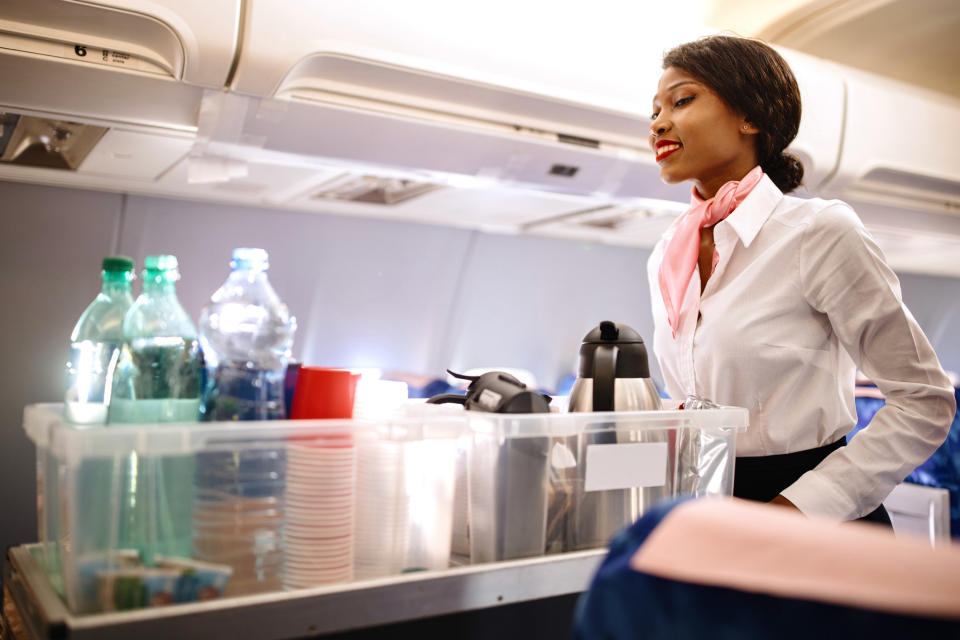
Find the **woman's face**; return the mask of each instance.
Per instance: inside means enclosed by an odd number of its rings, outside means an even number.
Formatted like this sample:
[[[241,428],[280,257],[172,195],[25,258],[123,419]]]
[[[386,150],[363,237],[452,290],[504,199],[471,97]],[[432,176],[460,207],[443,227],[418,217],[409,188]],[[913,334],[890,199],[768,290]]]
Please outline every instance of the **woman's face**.
[[[757,164],[754,136],[758,130],[725,103],[715,92],[693,76],[676,67],[669,67],[663,72],[653,103],[653,120],[650,131],[650,144],[660,168],[660,179],[669,184],[690,180],[694,181],[700,195],[705,198],[712,197],[725,182],[740,179]]]

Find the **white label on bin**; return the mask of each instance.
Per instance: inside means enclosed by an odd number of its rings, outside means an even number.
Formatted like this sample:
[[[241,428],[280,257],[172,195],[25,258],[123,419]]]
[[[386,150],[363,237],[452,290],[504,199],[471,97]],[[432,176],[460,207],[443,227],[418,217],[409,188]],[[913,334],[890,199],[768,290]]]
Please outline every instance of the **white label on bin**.
[[[625,443],[623,444],[604,444],[588,445],[586,453],[585,492],[617,489],[663,486],[666,482],[667,460],[667,443]]]

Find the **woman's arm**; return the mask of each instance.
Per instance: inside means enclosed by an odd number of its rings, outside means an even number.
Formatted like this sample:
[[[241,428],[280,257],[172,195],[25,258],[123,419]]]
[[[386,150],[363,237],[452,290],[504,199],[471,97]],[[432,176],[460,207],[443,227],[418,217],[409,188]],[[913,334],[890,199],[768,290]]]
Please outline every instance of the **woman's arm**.
[[[803,511],[843,519],[857,518],[875,509],[899,481],[930,456],[945,439],[956,409],[952,386],[922,330],[902,302],[899,281],[856,215],[847,205],[837,202],[813,215],[803,237],[799,266],[806,299],[813,308],[825,314],[838,340],[860,369],[878,385],[888,401],[868,425],[846,447],[840,448],[783,492],[783,496]]]

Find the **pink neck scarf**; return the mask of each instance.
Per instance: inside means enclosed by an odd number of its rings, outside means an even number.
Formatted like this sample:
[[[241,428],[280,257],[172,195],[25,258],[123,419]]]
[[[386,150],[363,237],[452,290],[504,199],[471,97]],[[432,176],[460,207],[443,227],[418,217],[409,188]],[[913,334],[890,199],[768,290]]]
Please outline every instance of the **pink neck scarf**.
[[[755,166],[741,181],[731,181],[723,184],[712,199],[703,200],[699,197],[694,186],[691,207],[683,216],[665,250],[659,273],[659,284],[674,339],[676,337],[684,294],[698,261],[700,245],[700,232],[703,227],[712,225],[722,220],[732,213],[762,179],[763,173],[760,166]]]

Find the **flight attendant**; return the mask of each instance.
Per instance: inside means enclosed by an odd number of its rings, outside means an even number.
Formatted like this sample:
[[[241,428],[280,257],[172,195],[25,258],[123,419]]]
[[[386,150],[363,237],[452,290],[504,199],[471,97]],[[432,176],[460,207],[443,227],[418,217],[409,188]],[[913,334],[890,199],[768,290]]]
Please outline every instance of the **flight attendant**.
[[[654,347],[669,395],[680,400],[690,394],[749,409],[749,429],[738,436],[734,496],[779,504],[836,520],[864,519],[890,524],[881,503],[889,492],[943,443],[956,409],[952,386],[923,332],[902,302],[898,279],[850,206],[840,200],[804,199],[785,195],[800,186],[804,167],[784,150],[797,134],[801,115],[800,93],[792,72],[781,56],[763,42],[737,37],[713,36],[679,46],[666,54],[654,101],[649,140],[665,183],[693,182],[691,207],[664,233],[649,259],[648,270],[655,326]],[[858,367],[882,390],[887,403],[848,445],[844,437],[856,423],[854,387]]]

